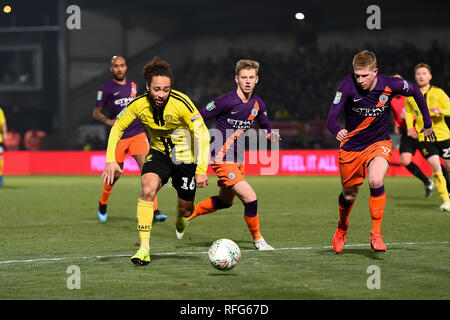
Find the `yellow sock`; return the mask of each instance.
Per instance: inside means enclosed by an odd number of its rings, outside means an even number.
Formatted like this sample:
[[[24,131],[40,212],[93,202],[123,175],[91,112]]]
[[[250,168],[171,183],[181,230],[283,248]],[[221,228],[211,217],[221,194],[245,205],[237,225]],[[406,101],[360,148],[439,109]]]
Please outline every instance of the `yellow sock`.
[[[446,182],[442,172],[438,173],[436,173],[433,175],[433,179],[435,183],[440,196],[444,202],[449,202],[450,200],[448,193],[447,187],[446,186]]]
[[[137,205],[137,218],[138,222],[137,227],[139,234],[140,242],[140,246],[148,250],[150,249],[150,235],[152,227],[153,215],[154,215],[153,210],[153,202],[149,201],[146,201],[139,199]]]

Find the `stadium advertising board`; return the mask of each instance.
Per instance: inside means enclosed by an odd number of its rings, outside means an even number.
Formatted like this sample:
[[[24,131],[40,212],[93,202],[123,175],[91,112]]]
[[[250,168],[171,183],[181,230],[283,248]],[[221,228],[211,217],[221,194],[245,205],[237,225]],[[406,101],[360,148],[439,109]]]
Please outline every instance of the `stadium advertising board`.
[[[104,151],[42,151],[38,152],[20,151],[8,151],[4,153],[5,161],[4,175],[13,175],[49,174],[90,175],[100,175],[103,170],[106,156]],[[338,157],[338,150],[282,150],[277,152],[270,152],[246,151],[245,155],[246,175],[298,175],[339,176]],[[388,174],[392,176],[410,176],[409,172],[399,162],[399,151],[394,149]],[[139,168],[133,158],[129,155],[124,162],[124,173],[139,175]],[[431,175],[431,170],[428,164],[419,153],[413,157],[415,163],[428,175]],[[214,174],[209,167],[208,174]]]

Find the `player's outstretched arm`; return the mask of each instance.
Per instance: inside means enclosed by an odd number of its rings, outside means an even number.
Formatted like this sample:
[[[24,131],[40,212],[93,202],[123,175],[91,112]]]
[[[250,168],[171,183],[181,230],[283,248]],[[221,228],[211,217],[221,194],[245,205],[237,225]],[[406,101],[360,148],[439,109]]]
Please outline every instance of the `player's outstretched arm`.
[[[102,113],[101,108],[97,107],[95,107],[92,114],[93,118],[98,121],[112,127],[114,125],[115,121],[115,119],[109,119]]]

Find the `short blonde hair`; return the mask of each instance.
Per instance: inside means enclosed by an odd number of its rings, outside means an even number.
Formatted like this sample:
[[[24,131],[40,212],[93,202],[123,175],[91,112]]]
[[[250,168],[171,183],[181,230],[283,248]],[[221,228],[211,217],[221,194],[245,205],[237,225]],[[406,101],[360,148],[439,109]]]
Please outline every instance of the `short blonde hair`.
[[[431,67],[427,64],[422,62],[418,64],[414,67],[414,72],[418,71],[416,70],[420,68],[424,68],[428,69],[429,73],[430,72],[431,75]]]
[[[235,67],[236,75],[240,75],[239,74],[242,69],[255,69],[256,71],[257,76],[258,74],[260,65],[259,62],[253,60],[245,59],[240,59],[236,64],[236,69]]]
[[[377,68],[377,60],[375,55],[372,51],[364,50],[355,55],[352,62],[354,70],[358,70],[363,69],[367,67],[373,69]]]

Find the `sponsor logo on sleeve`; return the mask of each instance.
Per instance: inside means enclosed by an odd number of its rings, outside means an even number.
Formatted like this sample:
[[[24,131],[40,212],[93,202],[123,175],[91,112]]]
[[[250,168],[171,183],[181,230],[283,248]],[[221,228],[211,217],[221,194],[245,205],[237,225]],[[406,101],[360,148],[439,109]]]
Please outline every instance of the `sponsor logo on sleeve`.
[[[403,91],[409,91],[409,86],[406,80],[403,80]]]
[[[209,111],[210,111],[216,108],[215,103],[214,105],[214,101],[212,102],[211,102],[206,106],[206,110]]]
[[[117,118],[122,117],[125,112],[127,108],[128,107],[124,107],[118,115]]]
[[[334,104],[338,104],[340,102],[342,95],[342,93],[340,92],[336,92],[336,95],[333,102]]]
[[[197,120],[199,117],[200,119],[200,113],[198,113],[189,120],[192,122],[193,122]]]

